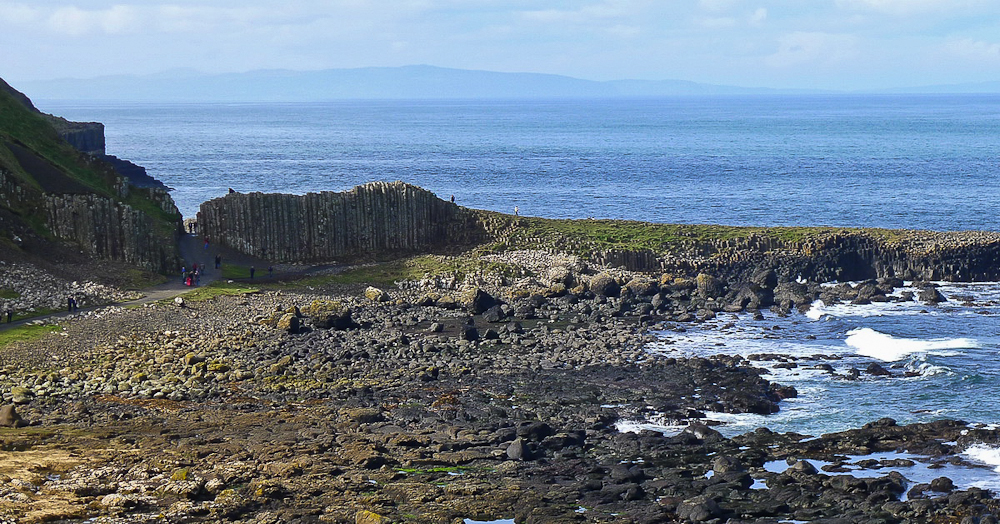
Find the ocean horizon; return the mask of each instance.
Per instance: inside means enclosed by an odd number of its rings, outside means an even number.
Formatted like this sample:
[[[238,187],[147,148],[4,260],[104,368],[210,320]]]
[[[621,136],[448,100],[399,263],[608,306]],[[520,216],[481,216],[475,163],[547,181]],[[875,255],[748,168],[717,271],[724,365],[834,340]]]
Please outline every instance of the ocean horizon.
[[[339,101],[316,103],[173,103],[37,101],[42,109],[73,120],[105,123],[108,153],[131,160],[174,189],[173,196],[185,217],[193,217],[201,203],[233,190],[293,193],[342,191],[366,182],[402,180],[425,188],[465,206],[510,213],[557,218],[606,218],[668,223],[706,223],[730,225],[871,227],[943,230],[995,230],[1000,201],[981,196],[1000,192],[1000,95],[754,95],[612,100],[477,100]]]

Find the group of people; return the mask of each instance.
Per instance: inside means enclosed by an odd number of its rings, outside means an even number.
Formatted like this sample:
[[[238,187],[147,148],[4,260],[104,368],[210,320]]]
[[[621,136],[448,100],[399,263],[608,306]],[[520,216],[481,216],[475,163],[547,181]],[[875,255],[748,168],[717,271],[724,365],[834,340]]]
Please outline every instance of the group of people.
[[[196,286],[200,285],[201,276],[204,268],[198,264],[194,263],[190,272],[189,272],[185,266],[181,266],[181,271],[182,283],[187,286]]]

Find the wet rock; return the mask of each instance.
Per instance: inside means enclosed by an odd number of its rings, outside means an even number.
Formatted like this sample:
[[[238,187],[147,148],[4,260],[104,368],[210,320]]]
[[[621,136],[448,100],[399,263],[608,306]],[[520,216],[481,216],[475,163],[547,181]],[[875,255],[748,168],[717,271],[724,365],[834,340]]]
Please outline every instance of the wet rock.
[[[689,522],[705,522],[722,516],[726,513],[719,504],[714,500],[705,496],[700,496],[681,502],[678,506],[676,512],[677,516]]]
[[[873,376],[892,376],[892,373],[885,369],[884,367],[877,363],[870,363],[865,370],[866,373]]]
[[[471,342],[477,341],[481,338],[478,330],[475,325],[470,324],[466,324],[460,327],[462,341],[463,340]]]
[[[507,319],[507,315],[504,309],[501,305],[494,305],[483,313],[483,319],[487,322],[494,323],[498,323],[503,322]]]

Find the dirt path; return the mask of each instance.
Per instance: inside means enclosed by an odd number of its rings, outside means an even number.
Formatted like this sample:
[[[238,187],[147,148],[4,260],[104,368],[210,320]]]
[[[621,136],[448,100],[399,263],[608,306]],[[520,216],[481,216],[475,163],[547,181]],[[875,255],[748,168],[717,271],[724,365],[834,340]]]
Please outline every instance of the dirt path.
[[[63,311],[21,319],[8,323],[0,323],[0,331],[42,320],[54,318],[64,318],[82,312],[100,309],[111,305],[124,307],[171,299],[194,289],[184,284],[179,273],[163,284],[142,290],[144,297],[134,300],[82,308],[75,312]],[[199,267],[205,268],[200,281],[200,286],[205,286],[221,278],[221,270],[214,269],[214,260],[216,255],[227,256],[218,250],[213,250],[213,246],[206,247],[203,240],[191,234],[184,234],[180,240],[179,245],[180,254],[184,262],[184,267],[189,270],[197,263]],[[251,263],[264,264],[251,259]],[[234,256],[226,260],[234,260]]]

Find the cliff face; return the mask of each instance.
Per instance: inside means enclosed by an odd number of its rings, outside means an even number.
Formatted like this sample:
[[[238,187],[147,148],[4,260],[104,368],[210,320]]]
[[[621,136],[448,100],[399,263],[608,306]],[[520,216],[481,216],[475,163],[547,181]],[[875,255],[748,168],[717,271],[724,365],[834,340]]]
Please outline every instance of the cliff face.
[[[105,160],[103,125],[94,123],[75,123],[39,113],[27,98],[0,80],[0,243],[20,251],[22,255],[51,258],[68,247],[102,259],[119,261],[150,270],[165,272],[174,270],[178,262],[177,237],[180,231],[180,215],[165,187],[137,187]]]
[[[92,155],[104,155],[106,151],[105,136],[105,129],[103,123],[93,122],[73,122],[57,117],[50,117],[59,133],[60,137],[76,149],[84,153]]]
[[[313,193],[302,196],[281,194],[233,193],[202,204],[198,216],[199,230],[211,240],[248,254],[278,262],[313,262],[390,256],[465,245],[485,240],[486,236],[473,212],[438,198],[429,191],[400,182],[386,183],[374,182],[340,193],[331,192]]]

